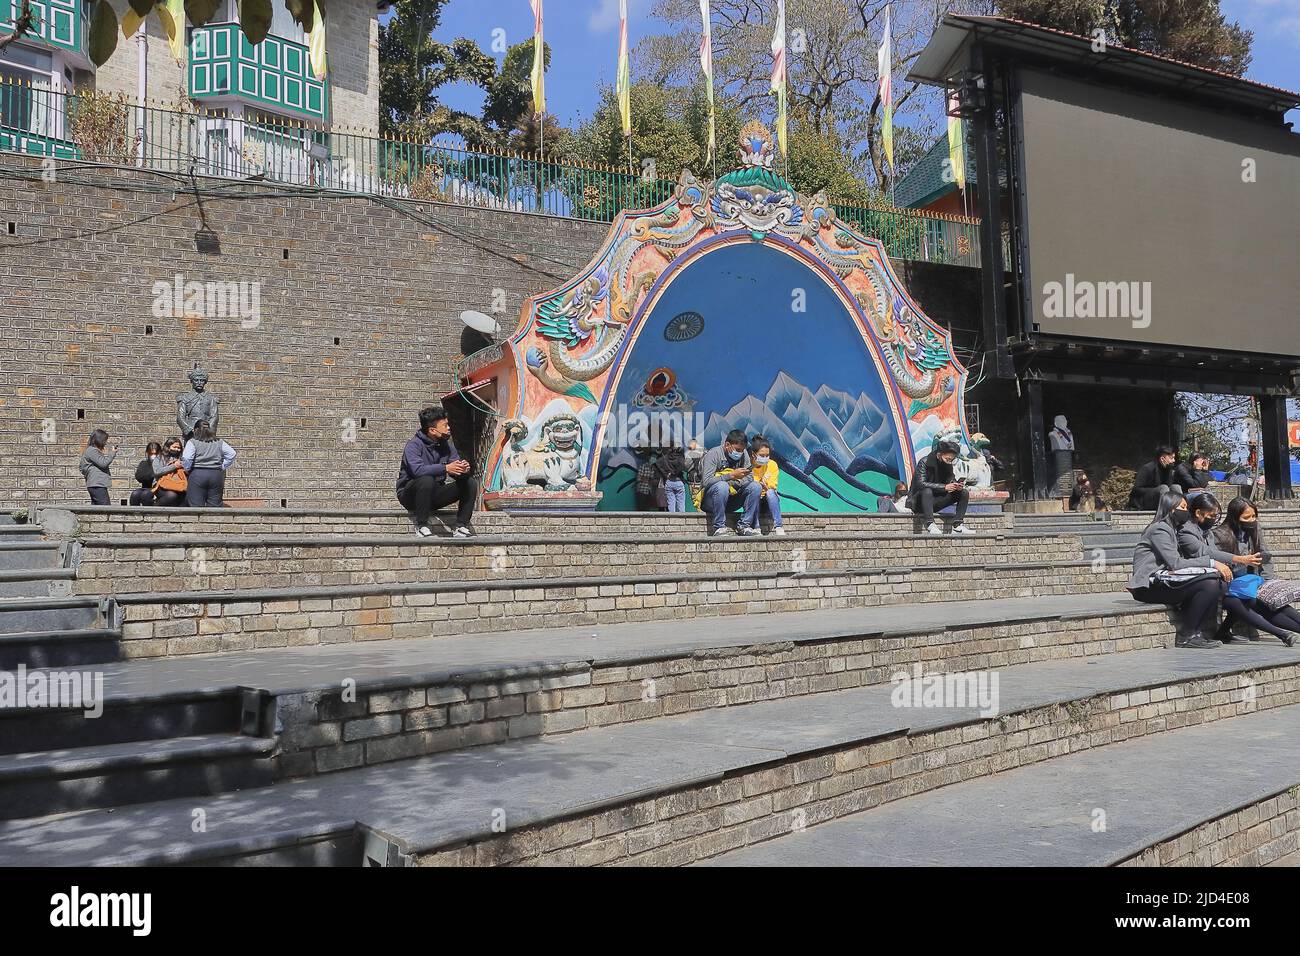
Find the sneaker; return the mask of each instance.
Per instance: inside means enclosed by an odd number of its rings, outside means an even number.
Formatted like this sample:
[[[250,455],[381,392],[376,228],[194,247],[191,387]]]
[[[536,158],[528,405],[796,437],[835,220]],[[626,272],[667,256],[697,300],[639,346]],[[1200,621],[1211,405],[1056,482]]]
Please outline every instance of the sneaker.
[[[467,525],[461,525],[456,528],[453,534],[453,537],[460,538],[467,538],[474,537],[475,533],[472,528]]]
[[[722,536],[734,536],[735,532],[729,527],[724,525],[724,526],[718,528],[711,532],[711,536],[715,537]]]
[[[738,527],[740,536],[760,536],[761,534],[760,529],[742,525]]]
[[[434,533],[428,525],[421,525],[416,528],[415,534],[423,538],[433,537]]]
[[[952,534],[972,534],[976,533],[973,529],[969,529],[964,523],[953,526]]]
[[[782,526],[777,526],[772,529],[772,534],[778,536],[784,536],[786,533]]]
[[[1184,639],[1178,639],[1175,643],[1175,647],[1184,648],[1202,649],[1215,648],[1222,646],[1216,641],[1208,640],[1198,633]]]
[[[938,521],[934,521],[927,527],[926,532],[931,535],[943,535],[943,530],[942,526]]]

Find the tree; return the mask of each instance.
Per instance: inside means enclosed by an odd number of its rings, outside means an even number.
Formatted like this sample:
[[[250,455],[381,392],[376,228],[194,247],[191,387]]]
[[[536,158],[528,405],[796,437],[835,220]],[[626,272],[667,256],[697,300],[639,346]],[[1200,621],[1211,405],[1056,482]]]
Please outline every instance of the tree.
[[[454,132],[473,144],[481,143],[487,135],[480,117],[447,108],[438,100],[438,90],[448,83],[466,82],[485,88],[497,77],[497,64],[471,40],[459,38],[448,44],[435,41],[431,33],[438,27],[446,0],[397,0],[393,7],[394,15],[379,31],[380,87],[380,129],[387,135],[401,135],[422,142],[441,132]]]
[[[897,173],[885,164],[881,142],[882,109],[878,93],[876,52],[888,0],[787,0],[787,32],[790,112],[809,136],[822,136],[839,145],[842,170],[859,179],[869,179],[884,193]],[[774,110],[770,92],[772,15],[775,5],[744,0],[713,0],[713,45],[717,89],[728,96],[746,119],[761,115],[770,119]],[[943,15],[952,11],[989,12],[991,0],[921,0],[912,4],[891,4],[896,150],[901,131],[913,127],[923,132],[921,118],[937,106],[940,93],[915,83],[898,82],[908,71]],[[653,13],[668,24],[670,32],[646,37],[636,48],[637,73],[650,83],[663,86],[693,81],[698,76],[699,6],[696,0],[658,0]]]
[[[998,14],[1085,36],[1093,36],[1096,30],[1103,30],[1110,41],[1133,49],[1162,55],[1211,69],[1239,76],[1244,74],[1251,61],[1252,32],[1225,18],[1218,0],[998,0]]]

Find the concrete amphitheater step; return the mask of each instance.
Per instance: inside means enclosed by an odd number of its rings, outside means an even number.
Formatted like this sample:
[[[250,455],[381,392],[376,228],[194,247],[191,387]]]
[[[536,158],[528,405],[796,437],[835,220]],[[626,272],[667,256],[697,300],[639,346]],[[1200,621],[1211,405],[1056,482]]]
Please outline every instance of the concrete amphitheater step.
[[[48,570],[62,566],[63,545],[58,541],[26,540],[11,542],[0,536],[0,571]]]
[[[1019,562],[1014,551],[999,554],[1005,563],[895,564],[846,562],[834,570],[808,569],[791,550],[784,569],[753,571],[682,566],[661,574],[558,578],[524,577],[517,571],[477,579],[203,591],[152,591],[114,594],[125,615],[123,653],[128,657],[174,656],[272,647],[428,637],[440,633],[469,633],[531,627],[543,621],[554,627],[580,626],[903,604],[973,600],[993,595],[1007,598],[1116,592],[1126,586],[1130,571],[1127,562],[1083,560]],[[1278,552],[1274,561],[1279,575],[1300,571],[1300,554]],[[744,569],[742,548],[727,550],[723,559]]]
[[[106,599],[92,596],[51,598],[0,598],[0,635],[48,631],[76,630],[101,627],[107,618],[101,608]]]
[[[108,808],[186,797],[203,797],[270,785],[273,778],[271,755],[275,747],[275,739],[231,734],[208,735],[81,747],[66,750],[0,755],[0,819],[9,820],[40,817],[95,808]]]
[[[1300,656],[1288,649],[1251,646],[1197,654],[1150,651],[1022,665],[1000,671],[998,714],[982,717],[976,707],[894,707],[889,686],[839,691],[466,750],[213,797],[201,802],[209,823],[204,833],[192,833],[193,798],[0,823],[0,865],[95,865],[285,861],[344,862],[365,833],[388,843],[393,857],[430,866],[513,862],[684,864],[926,790],[1100,746],[1108,756],[1119,741],[1195,723],[1225,721],[1241,710],[1265,710],[1246,732],[1226,733],[1221,748],[1267,724],[1274,740],[1300,748]],[[1296,759],[1288,758],[1285,772],[1255,791],[1277,792],[1300,781]],[[1182,790],[1204,785],[1203,765],[1183,762]],[[305,847],[334,847],[311,856]]]
[[[1069,756],[928,792],[715,857],[710,866],[921,866],[1300,865],[1300,706],[1290,706],[1177,730]]]
[[[688,568],[700,577],[725,571],[773,572],[797,569],[811,572],[846,567],[978,566],[1011,561],[1048,563],[1078,560],[1081,552],[1078,536],[1006,533],[953,536],[938,547],[931,539],[908,535],[870,536],[834,532],[797,533],[720,541],[702,534],[646,537],[629,535],[485,536],[472,539],[416,539],[409,536],[195,535],[90,537],[76,543],[76,591],[87,595],[147,588],[154,591],[200,591],[316,585],[338,586],[531,577],[623,579]]]
[[[28,632],[0,633],[0,670],[13,670],[21,665],[29,669],[93,665],[118,660],[121,630],[88,627],[84,628],[43,630]]]
[[[0,598],[33,597],[57,597],[69,594],[76,576],[73,568],[54,568],[15,570],[0,570]]]
[[[559,628],[115,662],[93,668],[102,679],[103,715],[86,721],[76,709],[35,708],[0,712],[0,751],[56,749],[84,740],[112,741],[198,732],[196,726],[227,730],[242,720],[240,700],[250,693],[275,709],[260,722],[278,727],[282,775],[297,776],[500,741],[880,683],[924,659],[928,670],[952,671],[1164,647],[1171,631],[1163,613],[1119,595],[1001,600],[762,615],[721,627],[709,620],[625,624],[596,628]],[[353,700],[344,702],[342,689],[350,680]]]
[[[413,526],[408,515],[399,509],[342,510],[338,509],[178,509],[100,508],[78,505],[42,507],[41,522],[55,537],[186,533],[195,534],[412,534]],[[473,523],[480,534],[537,535],[600,534],[672,535],[700,533],[705,521],[700,513],[531,511],[527,512],[478,512]],[[872,534],[915,532],[920,520],[911,515],[858,513],[854,514],[790,514],[784,522],[788,531],[835,531]],[[1012,531],[1012,516],[1001,514],[968,515],[968,525],[980,531]],[[451,536],[453,515],[439,512],[431,524],[436,534]]]

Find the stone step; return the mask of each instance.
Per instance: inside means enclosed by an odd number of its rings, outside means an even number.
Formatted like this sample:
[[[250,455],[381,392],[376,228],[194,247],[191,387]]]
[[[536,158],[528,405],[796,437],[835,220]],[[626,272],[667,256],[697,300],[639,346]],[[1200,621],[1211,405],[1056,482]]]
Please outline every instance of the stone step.
[[[26,523],[22,524],[16,524],[11,521],[5,522],[0,522],[0,542],[15,542],[29,540],[38,540],[43,536],[43,530],[39,525]]]
[[[0,571],[46,570],[61,567],[63,546],[57,541],[25,540],[10,542],[0,537]]]
[[[0,632],[0,670],[13,670],[20,665],[30,668],[77,667],[115,661],[119,658],[121,631],[105,628],[82,628],[78,629],[47,630],[6,634]]]
[[[1224,648],[1214,652],[1136,651],[1104,657],[1028,664],[999,670],[999,707],[898,707],[891,686],[869,687],[690,714],[536,740],[516,741],[208,798],[201,802],[208,828],[196,834],[189,825],[197,802],[192,798],[0,823],[0,865],[137,865],[149,863],[285,862],[305,843],[326,840],[355,847],[363,832],[391,844],[390,858],[428,865],[497,864],[513,862],[675,864],[695,861],[915,794],[1087,750],[1180,727],[1224,721],[1240,713],[1264,711],[1277,747],[1295,747],[1300,730],[1300,654],[1278,647]],[[1179,759],[1183,785],[1162,792],[1194,790],[1204,782],[1204,764]],[[1286,749],[1287,787],[1300,780],[1300,765]]]
[[[60,597],[70,593],[75,576],[75,570],[71,568],[49,568],[32,570],[8,570],[0,571],[0,598],[33,597]]]
[[[1172,633],[1163,610],[1135,603],[1125,595],[1000,600],[765,615],[725,628],[709,620],[615,625],[599,628],[553,628],[377,643],[277,649],[241,653],[115,662],[94,669],[103,679],[105,711],[90,732],[103,733],[125,703],[137,708],[199,693],[237,695],[252,687],[276,708],[271,724],[280,736],[280,770],[284,776],[300,776],[494,742],[657,718],[661,716],[884,683],[922,661],[932,671],[968,670],[1164,647]],[[27,737],[32,748],[47,746],[38,723],[28,722]],[[52,715],[58,742],[68,739],[67,718]],[[345,702],[343,677],[352,682]]]
[[[106,674],[105,667],[79,671],[82,680],[93,680],[95,691],[85,690],[86,694],[102,691],[103,696],[92,701],[84,697],[78,706],[35,705],[25,698],[0,710],[0,756],[166,740],[183,737],[237,734],[243,727],[258,733],[264,726],[261,697],[230,685],[213,688],[193,687],[182,690],[136,690],[127,693],[113,686],[112,678],[105,676],[101,684],[97,676]],[[29,683],[46,675],[42,671],[34,675],[28,671]]]
[[[47,506],[41,509],[41,524],[55,537],[123,535],[142,536],[177,533],[194,534],[412,534],[412,519],[401,509],[375,509],[369,510],[96,508],[79,506]],[[473,523],[480,534],[534,535],[629,534],[646,537],[700,533],[705,521],[700,513],[674,514],[655,512],[522,512],[479,512]],[[915,532],[920,520],[909,514],[790,514],[784,522],[788,532],[834,531],[864,534],[903,534]],[[967,524],[978,531],[1012,531],[1012,520],[1008,514],[968,515]],[[439,512],[431,527],[441,536],[451,536],[453,515]]]
[[[178,798],[194,799],[270,785],[272,781],[272,755],[275,739],[225,734],[81,747],[68,750],[0,755],[0,820],[33,818],[97,808],[111,808]]]
[[[1128,562],[1077,560],[1072,562],[904,567],[847,567],[833,571],[794,570],[698,574],[688,569],[665,574],[608,578],[495,578],[490,580],[212,591],[120,593],[114,596],[123,613],[123,654],[128,657],[177,656],[278,647],[404,639],[546,626],[557,627],[603,625],[637,621],[711,619],[739,615],[968,600],[1117,592],[1126,586],[1131,572]],[[1276,555],[1279,576],[1300,573],[1300,555]]]
[[[69,597],[43,598],[0,598],[0,635],[39,632],[95,629],[103,627],[110,619],[113,606],[111,599],[92,597]],[[105,602],[109,607],[101,610]]]
[[[413,537],[255,536],[94,537],[77,543],[75,592],[82,594],[107,594],[125,590],[180,591],[223,590],[296,586],[340,586],[529,578],[629,578],[688,568],[699,577],[736,570],[770,573],[795,570],[819,571],[851,566],[902,567],[985,565],[1011,561],[1048,563],[1074,561],[1080,556],[1079,538],[1067,535],[989,534],[955,535],[938,544],[930,537],[904,536],[869,538],[843,533],[797,534],[720,540],[702,534],[648,539],[636,536],[496,537],[421,540]]]
[[[933,790],[715,857],[713,866],[1069,866],[1153,865],[1178,866],[1267,865],[1300,858],[1300,707],[1290,706],[1153,735]]]

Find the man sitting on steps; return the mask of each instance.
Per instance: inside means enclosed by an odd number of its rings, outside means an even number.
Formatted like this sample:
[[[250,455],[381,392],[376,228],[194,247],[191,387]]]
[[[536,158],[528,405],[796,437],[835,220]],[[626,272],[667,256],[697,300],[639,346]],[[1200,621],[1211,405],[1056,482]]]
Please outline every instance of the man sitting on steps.
[[[477,496],[477,485],[471,474],[471,465],[461,458],[451,438],[451,430],[447,415],[441,406],[425,408],[420,414],[420,430],[405,446],[396,487],[399,502],[412,516],[416,524],[416,533],[423,537],[433,536],[429,523],[431,513],[453,502],[458,502],[455,537],[469,537],[473,535],[471,522]]]
[[[700,470],[703,482],[701,505],[708,518],[709,534],[714,537],[733,534],[726,524],[726,514],[734,502],[743,503],[743,513],[738,524],[740,534],[746,536],[758,535],[758,517],[763,488],[753,477],[751,460],[746,450],[748,441],[744,432],[734,428],[727,435],[722,446],[709,450],[703,457]]]
[[[953,465],[959,450],[953,442],[941,441],[929,455],[916,464],[907,504],[914,512],[923,516],[929,534],[938,535],[943,533],[942,524],[935,518],[936,512],[950,505],[955,505],[953,534],[973,533],[964,525],[964,517],[969,501],[969,492],[965,484],[956,480]]]

